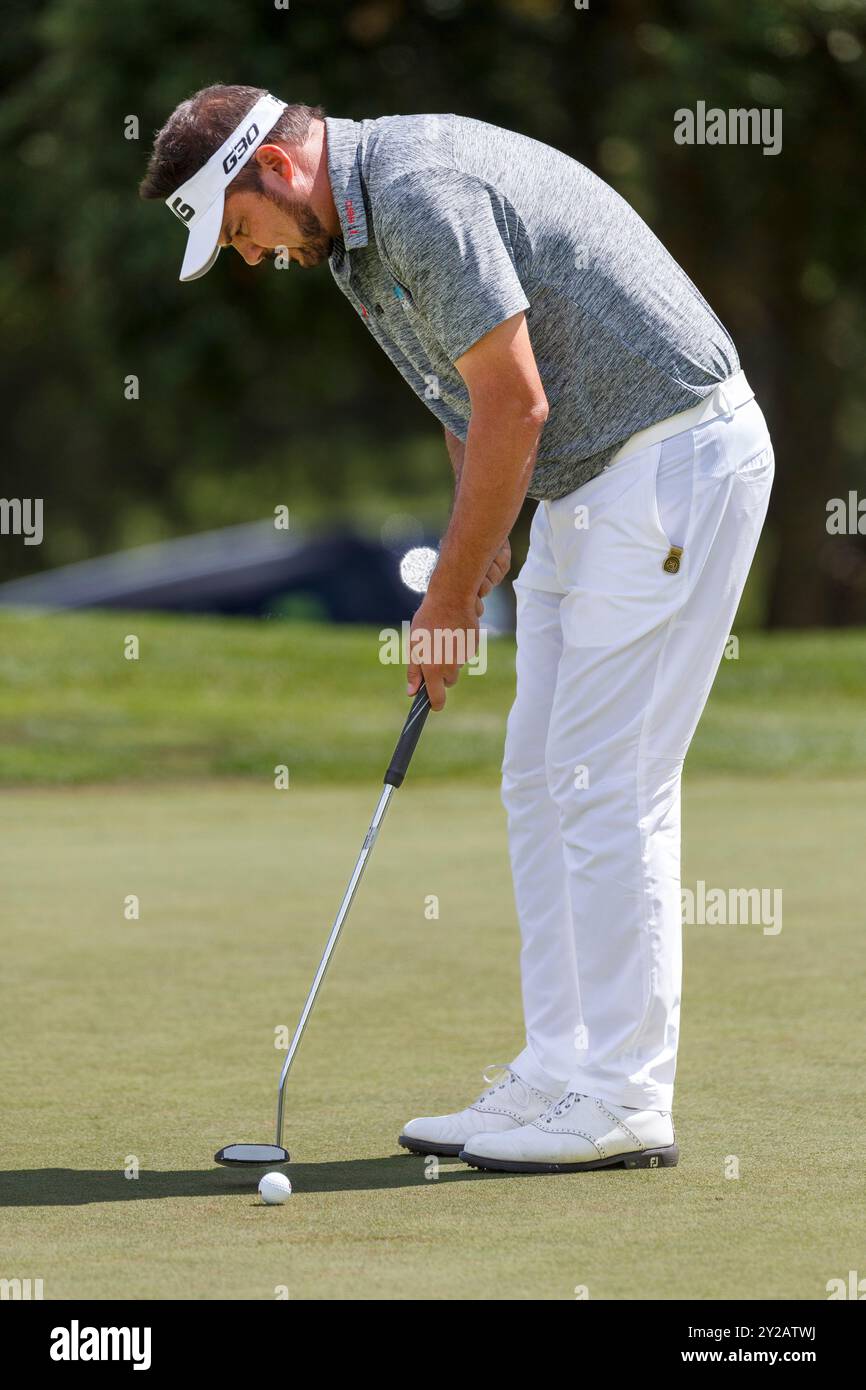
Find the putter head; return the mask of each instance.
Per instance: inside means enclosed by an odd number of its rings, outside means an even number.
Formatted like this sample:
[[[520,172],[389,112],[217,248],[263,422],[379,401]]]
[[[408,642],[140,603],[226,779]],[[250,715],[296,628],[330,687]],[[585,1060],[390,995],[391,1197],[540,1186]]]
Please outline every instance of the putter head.
[[[281,1146],[269,1144],[233,1144],[220,1149],[214,1156],[215,1161],[226,1166],[257,1166],[270,1167],[290,1162],[289,1152]]]

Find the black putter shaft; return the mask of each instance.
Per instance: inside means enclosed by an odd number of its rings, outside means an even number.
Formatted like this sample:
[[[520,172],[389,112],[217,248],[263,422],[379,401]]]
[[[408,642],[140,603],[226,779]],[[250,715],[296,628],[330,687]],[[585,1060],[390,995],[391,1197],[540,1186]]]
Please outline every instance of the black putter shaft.
[[[423,682],[414,699],[384,778],[384,786],[330,934],[285,1060],[279,1082],[275,1143],[281,1146],[282,1138],[285,1084],[320,986],[325,975],[393,793],[402,784],[431,706],[426,688]]]
[[[276,1118],[275,1146],[232,1145],[222,1149],[214,1156],[221,1163],[238,1163],[287,1162],[289,1156],[282,1143],[286,1081],[320,987],[325,975],[393,793],[402,784],[430,709],[430,703],[426,688],[423,682],[415,696],[384,778],[384,786],[328,939],[280,1074]],[[280,1159],[275,1150],[281,1150],[286,1156]],[[249,1156],[242,1155],[245,1149]]]

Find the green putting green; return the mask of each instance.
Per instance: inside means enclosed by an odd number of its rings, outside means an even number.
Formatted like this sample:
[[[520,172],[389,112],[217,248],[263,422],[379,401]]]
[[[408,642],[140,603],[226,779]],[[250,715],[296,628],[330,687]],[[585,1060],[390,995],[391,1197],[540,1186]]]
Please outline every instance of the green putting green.
[[[767,935],[760,926],[686,925],[684,1026],[675,1116],[682,1155],[678,1169],[536,1177],[477,1174],[447,1159],[437,1169],[395,1146],[406,1118],[463,1104],[483,1087],[480,1070],[521,1047],[516,933],[494,768],[508,690],[507,644],[491,677],[465,681],[450,711],[435,720],[388,818],[289,1083],[286,1132],[294,1194],[283,1208],[261,1206],[254,1173],[215,1167],[211,1154],[226,1142],[271,1140],[282,1028],[291,1032],[364,832],[403,712],[393,673],[364,660],[366,636],[142,618],[141,632],[160,635],[160,660],[146,646],[135,670],[119,665],[117,635],[138,630],[121,616],[0,621],[5,679],[0,725],[6,779],[0,831],[5,988],[3,1042],[4,1128],[0,1177],[0,1277],[43,1280],[45,1298],[508,1299],[639,1298],[825,1299],[827,1282],[863,1265],[863,1098],[856,1058],[863,990],[862,921],[866,782],[845,759],[857,737],[849,679],[864,639],[806,639],[784,638],[777,650],[791,688],[775,688],[773,642],[755,637],[755,659],[725,668],[686,782],[684,883],[782,889],[783,930]],[[758,746],[749,709],[766,729],[762,776],[746,776],[738,732]],[[471,760],[459,777],[441,773],[457,747]],[[289,764],[290,789],[274,789],[273,766]],[[786,775],[767,775],[789,749]],[[216,762],[246,776],[214,777]],[[131,894],[140,916],[124,916]],[[812,663],[825,642],[822,673]]]

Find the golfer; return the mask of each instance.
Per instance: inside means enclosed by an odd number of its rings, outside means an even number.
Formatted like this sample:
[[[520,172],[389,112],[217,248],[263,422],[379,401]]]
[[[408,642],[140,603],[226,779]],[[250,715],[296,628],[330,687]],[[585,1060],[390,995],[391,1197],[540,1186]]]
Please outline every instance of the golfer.
[[[420,1154],[458,1155],[479,1168],[538,1172],[675,1165],[678,1155],[671,1113],[679,1030],[681,979],[680,786],[683,763],[725,646],[766,513],[774,466],[771,440],[729,334],[683,270],[624,200],[589,170],[551,147],[482,122],[449,114],[340,120],[244,86],[213,86],[182,103],[157,135],[141,195],[162,200],[189,231],[180,279],[204,276],[227,246],[252,266],[279,256],[308,268],[327,262],[340,289],[409,385],[441,422],[455,477],[454,503],[435,572],[413,623],[413,639],[426,654],[409,667],[410,693],[424,680],[435,710],[458,677],[458,659],[439,638],[456,633],[470,655],[485,596],[510,568],[509,534],[526,495],[538,500],[528,557],[517,579],[517,689],[507,728],[502,780],[519,928],[526,1045],[466,1110],[407,1122],[399,1142]]]

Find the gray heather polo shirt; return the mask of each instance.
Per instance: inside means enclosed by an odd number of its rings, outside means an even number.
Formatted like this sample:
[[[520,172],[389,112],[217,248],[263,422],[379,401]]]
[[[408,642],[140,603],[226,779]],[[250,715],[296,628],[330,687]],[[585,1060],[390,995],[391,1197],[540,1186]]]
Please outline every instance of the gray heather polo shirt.
[[[629,204],[585,167],[550,146],[482,122],[453,115],[417,115],[356,121],[326,117],[328,168],[343,235],[335,239],[330,264],[335,279],[408,383],[450,432],[465,440],[470,414],[469,394],[453,363],[492,328],[524,309],[549,409],[528,494],[545,500],[564,496],[600,472],[621,443],[637,430],[694,405],[740,368],[732,339],[691,281]]]

